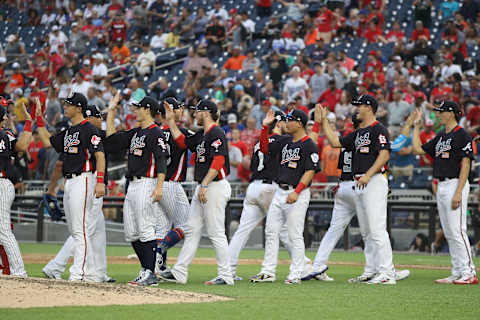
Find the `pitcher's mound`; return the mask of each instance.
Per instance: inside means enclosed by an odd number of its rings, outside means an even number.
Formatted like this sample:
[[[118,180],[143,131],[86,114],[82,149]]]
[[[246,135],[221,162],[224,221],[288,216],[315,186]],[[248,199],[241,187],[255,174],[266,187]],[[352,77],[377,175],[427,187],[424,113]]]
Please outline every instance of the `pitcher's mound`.
[[[161,304],[180,303],[199,303],[232,300],[229,298],[208,294],[154,288],[133,286],[121,284],[95,284],[75,282],[70,282],[63,280],[53,280],[37,278],[30,278],[24,279],[4,276],[0,276],[0,292],[5,293],[0,301],[0,308],[20,308],[43,307],[70,306],[94,306],[117,305]]]

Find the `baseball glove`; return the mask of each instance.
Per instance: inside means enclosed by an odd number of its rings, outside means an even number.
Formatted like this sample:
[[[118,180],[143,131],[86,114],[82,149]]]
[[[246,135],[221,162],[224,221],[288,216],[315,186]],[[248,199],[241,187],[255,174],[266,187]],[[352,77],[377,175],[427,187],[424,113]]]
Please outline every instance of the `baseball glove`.
[[[43,206],[44,212],[45,215],[49,215],[53,221],[60,221],[65,214],[64,213],[60,207],[58,203],[58,201],[56,197],[51,195],[45,194],[43,200],[41,204]]]

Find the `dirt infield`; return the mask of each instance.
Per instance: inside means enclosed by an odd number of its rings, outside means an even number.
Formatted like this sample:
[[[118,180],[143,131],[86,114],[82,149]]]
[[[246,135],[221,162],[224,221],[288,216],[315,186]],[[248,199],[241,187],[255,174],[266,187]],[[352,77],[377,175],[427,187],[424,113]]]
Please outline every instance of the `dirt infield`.
[[[129,285],[97,284],[74,282],[70,282],[62,280],[52,280],[36,278],[29,278],[25,279],[2,276],[0,276],[0,292],[8,292],[8,294],[0,299],[0,308],[20,308],[43,307],[70,306],[95,306],[118,305],[164,304],[179,303],[200,303],[232,300],[229,298],[208,294],[151,288],[138,287]]]
[[[54,257],[54,255],[42,254],[25,254],[23,257],[25,263],[45,264]],[[108,264],[138,264],[138,260],[135,256],[131,258],[124,256],[110,256],[106,258]],[[450,270],[451,266],[418,265],[396,265],[394,266],[399,269],[413,269],[436,270]],[[192,264],[216,265],[216,258],[195,258]],[[239,265],[261,265],[263,259],[239,259]],[[361,267],[365,264],[362,263],[334,261],[329,263],[329,265],[352,266]],[[286,265],[290,264],[290,260],[286,259],[281,259],[277,262],[281,265]],[[176,263],[176,257],[169,257],[168,262],[172,264]],[[480,267],[476,269],[480,272]]]

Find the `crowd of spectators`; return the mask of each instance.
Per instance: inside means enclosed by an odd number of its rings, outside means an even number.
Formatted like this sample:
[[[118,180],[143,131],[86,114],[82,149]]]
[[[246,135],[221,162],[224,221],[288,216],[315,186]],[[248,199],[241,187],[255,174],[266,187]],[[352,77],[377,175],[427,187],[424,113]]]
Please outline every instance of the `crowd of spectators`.
[[[27,1],[6,1],[0,12],[0,19],[9,23],[8,9],[23,12],[23,26],[48,29],[44,36],[38,38],[35,53],[28,54],[18,34],[8,34],[0,55],[0,95],[4,97],[0,103],[9,108],[12,127],[19,132],[23,127],[22,103],[32,108],[34,96],[40,98],[50,130],[57,130],[67,124],[62,112],[61,100],[73,92],[80,92],[103,111],[116,91],[121,90],[123,107],[117,119],[118,128],[129,129],[136,124],[128,104],[148,94],[158,99],[174,96],[184,101],[186,106],[194,105],[207,94],[219,104],[220,122],[228,137],[232,168],[231,181],[249,181],[249,160],[259,135],[262,121],[268,111],[300,109],[311,115],[314,104],[319,103],[330,108],[329,123],[341,136],[352,130],[351,117],[355,110],[350,103],[353,96],[368,94],[375,96],[379,103],[377,118],[387,126],[393,139],[398,135],[408,114],[418,107],[424,111],[425,119],[422,141],[430,140],[441,128],[433,110],[434,105],[448,98],[462,105],[463,115],[460,123],[476,138],[480,125],[480,105],[479,68],[467,48],[480,44],[480,6],[476,0],[458,2],[454,0],[440,1],[420,0],[402,1],[411,5],[414,18],[410,25],[401,21],[386,23],[386,0],[336,0],[318,1],[250,0],[253,9],[248,12],[234,8],[227,10],[221,1],[210,2],[213,6],[208,10],[203,1],[191,0],[196,6],[187,6],[176,0],[108,1],[31,0]],[[55,156],[43,149],[35,134],[27,153],[18,160],[24,179],[47,179]],[[188,52],[182,67],[184,80],[180,83],[165,73],[160,78],[155,69],[158,50],[188,46]],[[413,157],[411,145],[407,144],[403,149],[391,156],[392,175],[411,178],[415,167],[430,167],[431,157]],[[315,181],[335,181],[340,173],[335,166],[340,151],[331,147],[320,132],[319,143],[322,170]],[[351,43],[359,39],[367,45],[371,43],[393,46],[393,54],[386,56],[382,50],[371,50],[363,53],[369,58],[363,64],[361,57],[349,55],[348,50],[334,50],[332,44]],[[439,22],[442,40],[437,48],[431,37],[434,21]],[[185,111],[184,125],[195,130],[191,115]],[[258,39],[264,39],[260,47],[250,45]],[[261,20],[265,22],[262,29],[255,25]],[[95,43],[95,50],[89,49],[89,43]],[[274,10],[279,2],[281,11]],[[432,11],[437,14],[432,22]]]

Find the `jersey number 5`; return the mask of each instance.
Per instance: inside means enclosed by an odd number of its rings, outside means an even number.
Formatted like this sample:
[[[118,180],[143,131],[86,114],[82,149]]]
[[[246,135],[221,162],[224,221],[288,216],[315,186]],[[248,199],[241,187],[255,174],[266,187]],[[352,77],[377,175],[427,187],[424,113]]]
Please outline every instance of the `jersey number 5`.
[[[263,170],[264,168],[264,154],[260,151],[258,151],[258,159],[259,157],[258,169],[257,169],[259,172]]]

